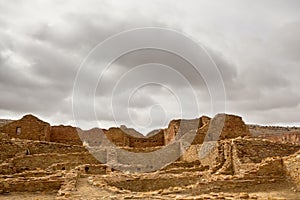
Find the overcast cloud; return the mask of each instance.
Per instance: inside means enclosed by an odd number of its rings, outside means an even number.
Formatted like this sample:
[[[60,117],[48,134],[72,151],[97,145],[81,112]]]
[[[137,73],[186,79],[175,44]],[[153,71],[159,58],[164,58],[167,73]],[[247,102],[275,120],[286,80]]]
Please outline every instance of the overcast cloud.
[[[189,36],[204,46],[217,65],[223,79],[226,95],[226,112],[241,115],[247,123],[294,125],[300,125],[300,36],[300,0],[290,0],[242,1],[238,0],[218,1],[211,0],[183,1],[108,1],[52,0],[46,1],[32,0],[0,0],[0,118],[19,118],[25,114],[32,113],[53,124],[79,124],[85,128],[91,128],[95,123],[104,128],[125,124],[144,132],[167,125],[170,120],[176,118],[195,118],[204,114],[212,116],[221,110],[212,110],[210,92],[205,80],[214,77],[202,77],[195,72],[191,64],[169,52],[147,49],[131,52],[118,58],[103,75],[100,86],[90,85],[91,81],[99,78],[99,74],[94,71],[104,61],[101,56],[93,56],[90,63],[97,63],[88,70],[82,71],[81,88],[76,97],[77,107],[82,115],[74,121],[72,106],[72,94],[76,75],[84,59],[95,46],[111,36],[130,29],[148,27],[166,28],[178,31]],[[92,87],[96,87],[93,102],[86,93]],[[177,44],[186,52],[192,54],[193,50],[182,44]],[[128,44],[118,44],[109,50],[117,49],[122,45],[129,45],[133,42],[127,40]],[[153,37],[153,42],[159,43],[160,37]],[[88,114],[90,109],[94,109],[96,116]],[[198,109],[194,101],[200,105]],[[143,85],[143,81],[149,83]]]

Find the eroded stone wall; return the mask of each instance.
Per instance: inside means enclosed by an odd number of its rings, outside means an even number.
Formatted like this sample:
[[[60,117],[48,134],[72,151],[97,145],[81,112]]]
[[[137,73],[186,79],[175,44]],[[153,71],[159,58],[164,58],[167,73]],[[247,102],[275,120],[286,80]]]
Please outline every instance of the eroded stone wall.
[[[143,136],[134,130],[123,126],[119,128],[111,128],[107,130],[97,128],[86,131],[70,126],[51,126],[47,123],[42,121],[31,115],[24,116],[21,120],[17,120],[2,127],[0,130],[8,134],[10,138],[17,137],[22,139],[41,140],[74,145],[82,145],[83,140],[91,146],[110,145],[105,141],[106,137],[109,141],[117,146],[124,147],[144,148],[149,147],[162,146],[167,145],[183,137],[185,137],[191,144],[202,144],[204,140],[211,141],[222,139],[234,138],[240,136],[249,136],[250,134],[248,128],[243,121],[241,117],[232,115],[220,114],[211,119],[209,117],[203,116],[197,119],[185,120],[172,120],[169,125],[168,128],[159,130],[154,134],[148,137]]]
[[[165,141],[164,138],[164,133],[162,129],[161,131],[160,131],[154,135],[150,137],[141,138],[131,137],[129,139],[129,146],[135,148],[141,148],[150,147],[163,146]]]
[[[246,136],[250,136],[250,133],[248,128],[240,116],[224,114],[217,114],[211,121],[209,125],[208,136],[210,139],[208,140],[220,140],[234,138],[241,136],[242,137]]]
[[[118,146],[129,146],[129,137],[122,129],[118,128],[111,128],[107,130],[103,130],[105,135],[111,142]]]
[[[282,143],[283,142],[287,142],[300,144],[300,132],[286,132],[288,133],[284,133],[281,138]]]
[[[297,190],[300,191],[300,151],[299,151],[295,154],[290,156],[283,159],[284,168],[285,168],[287,174],[290,178],[297,186]]]
[[[8,174],[19,173],[28,170],[45,169],[56,163],[77,163],[77,165],[86,164],[99,164],[99,161],[95,158],[89,153],[70,153],[66,154],[46,153],[48,154],[26,155],[18,156],[13,158],[9,161],[8,162],[1,165],[0,166],[0,174]]]
[[[258,163],[262,161],[264,159],[268,157],[278,156],[282,157],[287,156],[293,154],[299,150],[300,150],[300,146],[299,145],[295,145],[282,143],[278,143],[267,140],[255,139],[235,139],[234,142],[235,147],[237,150],[237,155],[239,159],[243,163],[250,163],[248,162]]]
[[[169,144],[173,142],[181,137],[186,133],[192,130],[198,131],[197,130],[197,129],[203,126],[201,118],[199,119],[186,120],[184,119],[172,120],[169,124],[168,128],[164,130],[164,136],[165,144]]]
[[[177,138],[178,139],[184,136],[189,141],[193,144],[201,144],[205,141],[215,141],[239,137],[250,136],[249,130],[247,126],[244,122],[241,117],[233,115],[222,114],[217,114],[213,119],[207,118],[209,117],[204,116],[198,119],[192,120],[174,120],[170,122],[169,127],[165,131],[165,144],[169,144]]]
[[[269,174],[265,171],[272,168],[272,173],[276,175],[276,170],[282,172],[282,168],[279,168],[282,164],[280,158],[291,155],[300,150],[300,145],[296,145],[272,142],[267,140],[255,139],[249,139],[238,138],[234,139],[229,139],[216,142],[211,141],[201,145],[193,145],[187,150],[186,155],[182,156],[182,161],[190,161],[188,162],[199,160],[204,165],[208,165],[213,172],[218,172],[224,174],[243,174],[252,170],[256,171],[256,173],[262,173]],[[257,169],[257,164],[262,163],[259,169]],[[278,170],[273,167],[278,165]],[[205,153],[205,148],[207,148],[207,152]],[[203,155],[201,157],[201,149]],[[278,164],[281,162],[281,165]]]
[[[82,143],[82,142],[78,134],[77,128],[70,126],[65,126],[62,125],[58,126],[51,126],[50,140],[51,142],[55,142],[69,144],[74,144],[81,145]]]
[[[31,140],[50,141],[50,124],[43,121],[32,115],[25,115],[22,119],[14,121],[5,125],[2,127],[0,127],[0,131],[6,133],[11,138],[29,139]]]

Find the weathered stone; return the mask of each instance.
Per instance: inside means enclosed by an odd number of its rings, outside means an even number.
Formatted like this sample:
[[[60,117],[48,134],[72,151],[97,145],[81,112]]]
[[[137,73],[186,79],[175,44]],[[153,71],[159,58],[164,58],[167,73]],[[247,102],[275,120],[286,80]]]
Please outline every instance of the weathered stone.
[[[239,197],[242,199],[248,199],[249,198],[249,194],[245,193],[240,193]]]

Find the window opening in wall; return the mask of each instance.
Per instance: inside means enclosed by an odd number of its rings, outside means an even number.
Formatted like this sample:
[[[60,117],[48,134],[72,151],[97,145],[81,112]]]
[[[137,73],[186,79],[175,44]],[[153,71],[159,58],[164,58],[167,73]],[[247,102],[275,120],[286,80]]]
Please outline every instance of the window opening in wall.
[[[21,127],[17,127],[16,130],[16,134],[19,135],[21,134]]]
[[[86,174],[89,170],[89,167],[87,165],[85,168],[85,169]]]

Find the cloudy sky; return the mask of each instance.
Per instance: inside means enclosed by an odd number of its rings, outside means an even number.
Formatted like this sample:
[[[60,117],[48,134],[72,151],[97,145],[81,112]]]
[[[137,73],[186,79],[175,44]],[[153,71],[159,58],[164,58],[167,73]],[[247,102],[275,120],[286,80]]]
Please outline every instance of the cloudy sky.
[[[52,0],[47,1],[31,0],[0,0],[0,118],[16,119],[30,112],[53,124],[71,124],[86,128],[97,125],[104,128],[124,124],[144,132],[167,125],[172,118],[195,118],[204,114],[212,116],[218,112],[234,113],[242,116],[247,123],[294,125],[300,125],[300,36],[300,0],[288,0],[242,1],[238,0],[216,1],[212,0],[182,1],[108,1]],[[196,67],[184,58],[196,58]],[[144,48],[136,50],[134,46],[143,44]],[[197,49],[193,44],[197,44],[201,48]],[[133,30],[146,30],[137,33]],[[222,86],[217,86],[221,80]],[[157,48],[148,48],[152,45]]]

